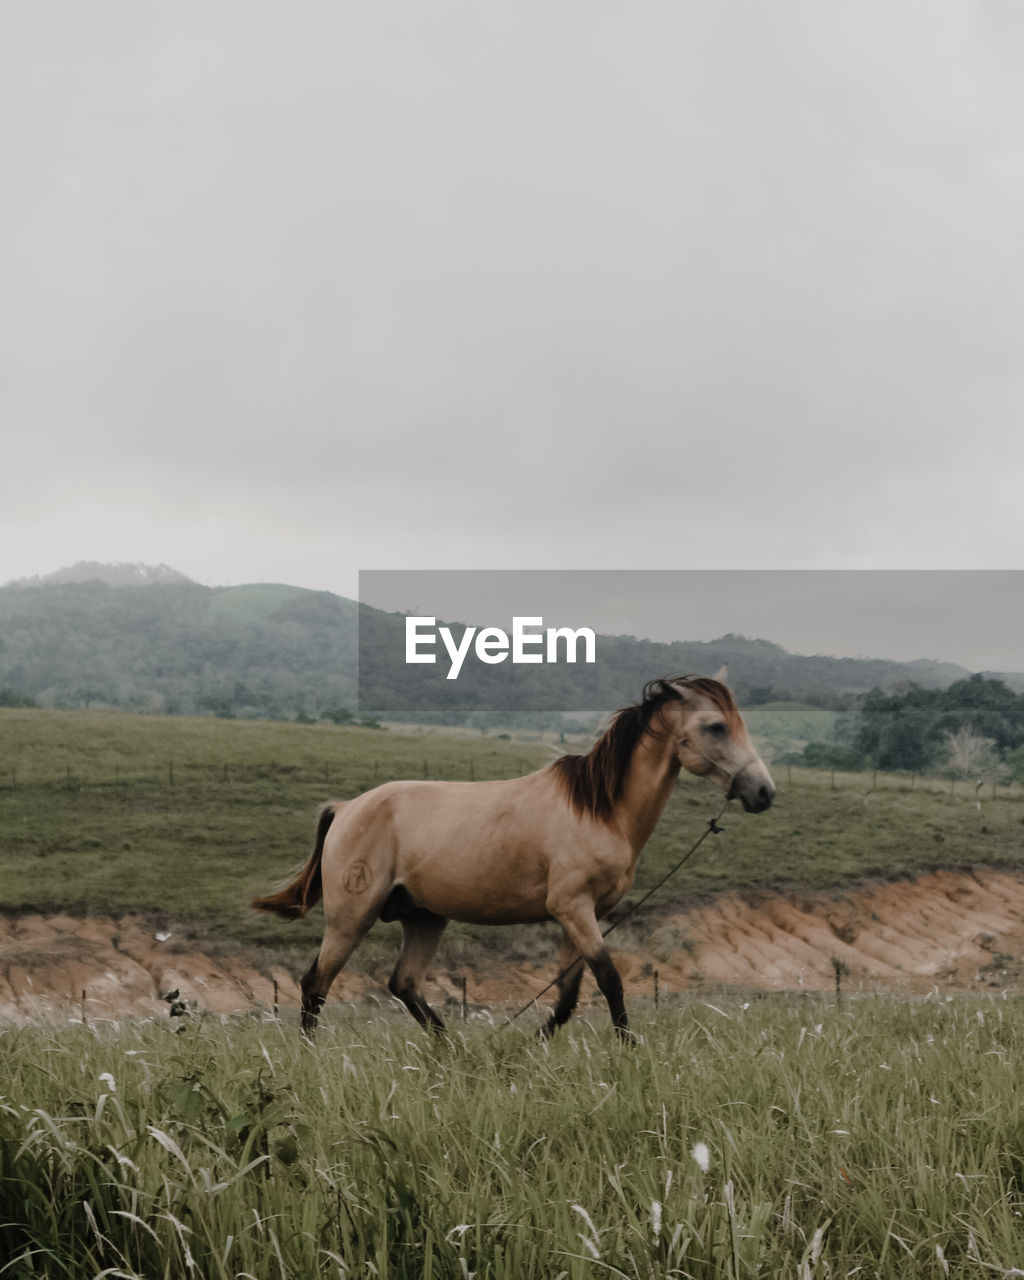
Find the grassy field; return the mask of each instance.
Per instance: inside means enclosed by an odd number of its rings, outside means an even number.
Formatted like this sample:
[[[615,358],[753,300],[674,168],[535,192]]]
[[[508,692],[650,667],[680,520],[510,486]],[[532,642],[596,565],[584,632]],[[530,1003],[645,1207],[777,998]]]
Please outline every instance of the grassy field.
[[[316,1046],[303,1045],[292,1022],[199,1015],[130,1024],[0,1027],[0,1280],[96,1277],[409,1277],[574,1280],[578,1277],[974,1277],[1019,1274],[1024,1266],[1024,1104],[1016,1087],[1024,1044],[1024,1004],[998,997],[913,1001],[787,997],[670,1000],[657,1011],[633,1001],[634,1049],[615,1043],[604,1011],[543,1044],[526,1024],[495,1025],[483,1014],[453,1023],[449,1038],[428,1038],[407,1017],[331,1006]],[[196,937],[306,964],[320,936],[322,916],[291,925],[249,911],[248,897],[274,885],[308,852],[316,806],[395,777],[512,777],[550,759],[549,746],[490,736],[121,715],[0,710],[0,910],[89,913],[147,910],[189,925]],[[615,937],[647,936],[658,912],[724,888],[752,885],[838,886],[863,876],[900,877],[944,866],[1023,866],[1024,794],[918,779],[781,769],[777,804],[764,816],[732,812],[657,902]],[[684,777],[638,868],[637,892],[654,883],[700,835],[721,799],[709,786]],[[454,926],[441,951],[469,964],[495,956],[544,960],[555,939],[550,927],[491,930]],[[390,968],[397,926],[379,926],[355,956],[354,967]]]
[[[427,730],[403,734],[352,727],[306,726],[280,722],[134,716],[125,713],[0,710],[0,911],[93,914],[142,910],[191,925],[181,936],[224,945],[263,945],[269,957],[298,965],[319,944],[322,916],[290,926],[248,908],[250,897],[273,887],[309,854],[317,808],[328,798],[347,799],[391,778],[504,778],[531,770],[552,757],[548,745]],[[358,954],[357,965],[379,963],[378,951],[393,953],[398,926],[380,925]]]
[[[259,946],[292,964],[307,958],[320,939],[321,915],[291,925],[250,911],[247,901],[281,881],[308,853],[317,806],[328,797],[348,798],[391,777],[490,778],[516,776],[551,759],[547,744],[426,731],[411,733],[277,723],[135,716],[115,713],[4,710],[0,712],[0,911],[91,914],[147,910],[189,925],[195,937],[228,945]],[[731,808],[722,821],[725,833],[706,843],[647,911],[649,915],[725,888],[754,885],[838,886],[861,877],[899,877],[942,867],[1024,865],[1024,794],[1020,787],[977,793],[970,785],[860,774],[832,776],[785,767],[775,772],[780,794],[771,812],[751,817]],[[638,867],[636,894],[656,882],[702,832],[722,797],[712,787],[684,775]],[[468,964],[494,955],[544,959],[555,941],[550,926],[491,929],[454,926],[441,948]],[[375,967],[394,953],[396,926],[379,925],[352,961],[355,967]],[[643,920],[618,936],[620,946]]]
[[[1017,1087],[1024,1044],[1024,1007],[997,997],[904,1003],[879,997],[849,1002],[772,997],[752,1001],[688,1002],[637,1018],[638,1046],[619,1048],[606,1025],[575,1024],[549,1045],[522,1029],[470,1021],[438,1040],[392,1017],[351,1015],[328,1022],[314,1047],[277,1022],[184,1018],[177,1035],[174,1022],[0,1030],[0,1275],[7,1280],[96,1277],[367,1277],[510,1280],[622,1277],[969,1277],[1019,1275],[1024,1259],[1024,1096]]]

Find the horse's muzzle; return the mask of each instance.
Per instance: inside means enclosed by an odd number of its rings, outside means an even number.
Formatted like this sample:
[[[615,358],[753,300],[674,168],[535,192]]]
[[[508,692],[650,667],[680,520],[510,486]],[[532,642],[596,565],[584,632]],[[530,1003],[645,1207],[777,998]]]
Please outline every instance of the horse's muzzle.
[[[760,813],[771,807],[776,791],[775,785],[762,763],[759,768],[745,770],[735,776],[727,794],[729,799],[739,798],[745,811],[752,813]]]
[[[739,797],[744,808],[748,812],[757,813],[762,812],[770,808],[773,802],[775,791],[774,786],[762,785],[752,799],[743,794]]]

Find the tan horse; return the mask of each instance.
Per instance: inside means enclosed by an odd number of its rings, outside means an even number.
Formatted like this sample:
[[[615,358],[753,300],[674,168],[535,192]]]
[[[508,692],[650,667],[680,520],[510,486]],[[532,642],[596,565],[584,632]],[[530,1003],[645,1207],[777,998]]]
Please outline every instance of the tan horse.
[[[279,892],[253,901],[253,906],[291,919],[301,917],[323,896],[326,927],[318,957],[302,980],[302,1029],[312,1033],[330,985],[376,920],[401,921],[405,941],[388,987],[420,1023],[440,1029],[443,1023],[423,998],[421,983],[449,919],[495,925],[557,920],[564,935],[559,957],[559,1000],[544,1030],[549,1034],[568,1019],[577,1004],[583,959],[591,968],[620,1036],[629,1037],[622,985],[597,923],[632,886],[637,861],[665,806],[681,769],[708,778],[752,813],[768,809],[776,791],[770,775],[755,749],[729,689],[717,678],[681,677],[649,682],[639,703],[619,710],[587,756],[563,756],[535,773],[511,780],[467,782],[399,781],[385,783],[348,802],[327,804],[321,811],[314,850],[302,871]]]

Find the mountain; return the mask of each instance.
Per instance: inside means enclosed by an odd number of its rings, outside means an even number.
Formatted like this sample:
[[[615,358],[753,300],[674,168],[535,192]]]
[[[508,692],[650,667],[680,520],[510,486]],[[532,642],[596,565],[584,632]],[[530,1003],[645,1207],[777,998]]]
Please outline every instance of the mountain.
[[[103,563],[91,561],[78,561],[73,565],[59,569],[50,574],[42,576],[37,575],[12,581],[8,586],[31,587],[69,583],[100,582],[112,587],[131,586],[142,586],[171,583],[188,583],[192,581],[185,575],[164,564],[153,566],[140,563]]]
[[[0,705],[27,702],[69,708],[102,705],[147,712],[319,718],[332,709],[355,706],[359,604],[341,596],[276,583],[208,588],[165,566],[80,564],[46,577],[0,588]],[[921,660],[915,663],[794,655],[770,641],[728,634],[715,641],[665,644],[624,636],[600,638],[601,663],[587,707],[606,709],[636,700],[644,681],[659,675],[713,672],[728,662],[731,685],[744,705],[788,699],[843,709],[876,686],[889,692],[911,683],[941,689],[971,673],[953,664]],[[390,646],[404,624],[404,616],[363,608],[363,659],[365,679],[369,635]],[[464,719],[474,704],[503,705],[496,692],[501,669],[488,666],[465,684]],[[543,706],[581,705],[553,698],[565,667],[532,667],[546,684]],[[401,693],[385,687],[378,707],[402,707]],[[509,723],[516,723],[515,712],[530,703],[508,703]],[[1007,676],[1007,683],[1024,689],[1024,676]]]
[[[355,603],[330,594],[268,583],[211,589],[179,575],[173,580],[139,583],[135,574],[132,586],[113,586],[99,579],[0,588],[0,688],[11,698],[31,698],[43,706],[72,707],[104,705],[131,710],[169,713],[291,717],[355,703]]]

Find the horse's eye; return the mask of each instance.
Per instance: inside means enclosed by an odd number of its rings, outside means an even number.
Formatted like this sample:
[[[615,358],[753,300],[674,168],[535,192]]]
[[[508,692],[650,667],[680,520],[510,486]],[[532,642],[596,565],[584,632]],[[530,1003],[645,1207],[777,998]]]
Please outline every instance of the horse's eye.
[[[704,732],[713,737],[721,739],[728,735],[728,726],[723,722],[715,722],[702,727]]]

